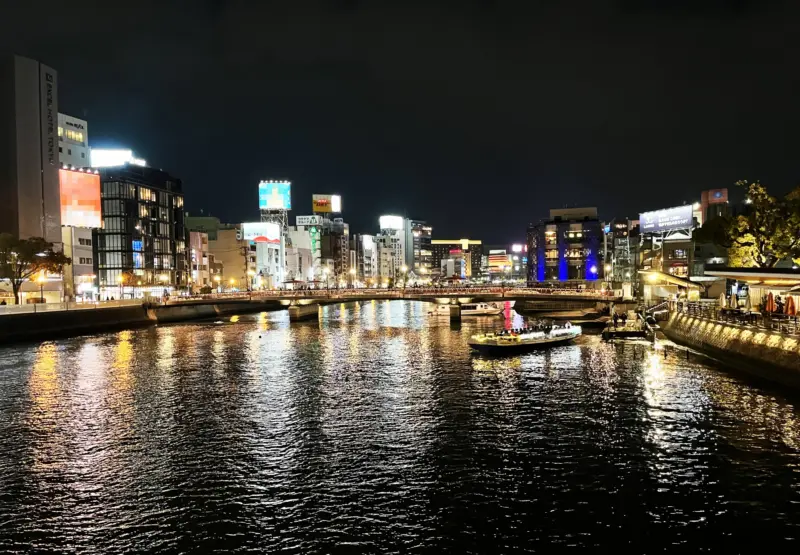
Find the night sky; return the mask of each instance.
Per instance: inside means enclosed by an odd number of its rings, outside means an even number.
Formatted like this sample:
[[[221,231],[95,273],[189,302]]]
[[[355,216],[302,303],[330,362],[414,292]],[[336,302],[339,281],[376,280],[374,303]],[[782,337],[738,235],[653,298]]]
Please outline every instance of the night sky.
[[[60,111],[88,120],[91,146],[127,146],[155,165],[183,179],[189,212],[204,210],[232,223],[257,218],[257,181],[284,177],[293,181],[293,215],[309,214],[311,193],[341,193],[345,217],[354,232],[375,232],[380,213],[396,213],[430,221],[438,238],[469,236],[489,242],[523,241],[526,224],[545,216],[549,207],[596,205],[605,219],[696,200],[703,189],[729,186],[739,178],[760,179],[778,193],[798,183],[800,152],[800,2],[730,0],[506,1],[240,1],[212,0],[113,2],[4,2],[0,50],[37,58],[59,70]]]

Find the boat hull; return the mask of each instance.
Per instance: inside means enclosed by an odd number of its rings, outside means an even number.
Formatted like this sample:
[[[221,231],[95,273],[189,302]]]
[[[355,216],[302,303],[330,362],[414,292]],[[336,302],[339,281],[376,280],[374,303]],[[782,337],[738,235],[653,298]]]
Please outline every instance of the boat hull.
[[[512,343],[503,343],[470,341],[469,345],[472,350],[480,354],[497,355],[510,355],[533,351],[554,346],[563,345],[571,342],[580,335],[566,335],[562,337],[553,337],[543,341]]]

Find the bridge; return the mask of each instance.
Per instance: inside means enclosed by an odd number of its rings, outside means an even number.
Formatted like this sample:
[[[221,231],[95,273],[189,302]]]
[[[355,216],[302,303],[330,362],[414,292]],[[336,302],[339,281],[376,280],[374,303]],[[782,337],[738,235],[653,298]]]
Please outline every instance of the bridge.
[[[232,313],[236,311],[270,310],[288,308],[292,319],[311,318],[317,314],[319,305],[376,300],[412,300],[454,305],[453,316],[457,317],[461,312],[456,308],[463,304],[474,302],[524,301],[527,309],[576,309],[582,302],[583,306],[623,301],[617,292],[607,290],[483,287],[455,287],[425,288],[411,287],[388,289],[328,289],[282,290],[224,293],[188,297],[177,296],[166,299],[131,299],[91,303],[55,303],[0,306],[0,316],[6,315],[32,313],[49,313],[67,311],[101,311],[105,309],[139,306],[144,305],[155,310],[159,316],[159,320],[174,321],[191,318],[190,314],[207,315],[205,308]]]
[[[337,303],[376,300],[412,300],[453,305],[452,316],[457,318],[460,314],[459,305],[475,302],[525,301],[529,308],[552,309],[576,309],[575,303],[591,304],[621,302],[623,298],[618,293],[610,290],[524,288],[486,287],[461,287],[419,288],[415,287],[388,289],[331,289],[277,290],[205,295],[188,299],[184,297],[176,297],[168,300],[166,305],[225,301],[232,302],[239,300],[249,302],[277,302],[289,308],[291,318],[297,320],[316,316],[318,305]]]

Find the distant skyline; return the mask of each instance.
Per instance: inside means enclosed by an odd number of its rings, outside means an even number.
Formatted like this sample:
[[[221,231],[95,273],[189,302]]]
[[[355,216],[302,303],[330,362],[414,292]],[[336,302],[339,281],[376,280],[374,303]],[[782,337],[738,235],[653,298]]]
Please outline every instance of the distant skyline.
[[[92,146],[124,146],[183,180],[189,213],[209,212],[228,222],[257,218],[257,183],[262,179],[292,180],[294,216],[310,213],[312,193],[341,193],[345,218],[355,232],[375,232],[378,215],[392,213],[429,221],[438,237],[471,237],[495,244],[522,240],[527,224],[547,216],[550,207],[597,206],[602,218],[635,217],[641,212],[699,200],[701,190],[732,186],[737,179],[761,180],[775,193],[785,192],[799,181],[795,152],[800,152],[797,61],[798,2],[729,0],[625,0],[576,3],[491,0],[423,3],[322,0],[308,3],[236,2],[221,0],[188,2],[143,0],[134,7],[90,1],[76,5],[47,0],[2,8],[15,30],[0,37],[0,51],[37,58],[59,71],[60,111],[87,120]]]

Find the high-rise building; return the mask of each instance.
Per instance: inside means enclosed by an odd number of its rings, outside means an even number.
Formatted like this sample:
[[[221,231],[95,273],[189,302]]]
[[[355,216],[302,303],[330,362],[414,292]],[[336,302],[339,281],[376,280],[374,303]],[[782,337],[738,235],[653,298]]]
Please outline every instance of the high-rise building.
[[[482,242],[479,240],[461,239],[455,240],[445,240],[433,239],[431,242],[431,264],[433,272],[441,277],[452,277],[442,271],[442,263],[446,262],[450,259],[464,259],[464,278],[473,279],[477,279],[481,276],[482,253]]]
[[[432,227],[426,224],[426,222],[418,220],[407,220],[408,224],[407,228],[410,232],[410,237],[407,236],[407,242],[406,247],[407,251],[406,258],[406,263],[411,270],[418,276],[430,275],[432,270],[432,250],[431,246],[432,234]]]
[[[57,134],[58,114],[58,79],[56,71],[40,62],[19,56],[0,58],[0,199],[0,232],[8,232],[20,238],[40,237],[57,244],[61,242],[58,140]]]
[[[528,227],[528,282],[532,284],[539,282],[594,281],[603,277],[602,249],[603,245],[603,227],[597,216],[597,208],[550,209],[550,219]]]
[[[400,216],[384,215],[379,218],[380,232],[375,239],[378,249],[378,276],[385,280],[399,278],[404,269],[407,273],[410,268],[407,264],[407,251],[408,237],[406,233],[408,227],[408,220]]]
[[[213,287],[210,274],[208,244],[208,234],[200,231],[189,231],[189,254],[191,266],[191,285],[192,291],[197,291],[205,287]]]
[[[59,161],[63,166],[79,168],[90,167],[91,163],[88,144],[88,123],[84,120],[60,113],[58,113],[58,119]]]
[[[289,226],[286,231],[286,237],[285,258],[286,264],[285,275],[287,281],[298,281],[306,282],[314,280],[314,260],[312,252],[312,231],[302,226]]]
[[[128,164],[124,166],[100,169],[103,227],[95,232],[97,248],[97,270],[101,297],[132,294],[160,296],[163,291],[174,291],[187,288],[189,281],[189,271],[187,257],[187,235],[184,219],[184,199],[181,181],[158,169]]]
[[[377,283],[378,273],[378,249],[375,236],[366,234],[355,234],[351,236],[350,245],[352,260],[351,267],[355,268],[357,280],[369,286]]]

